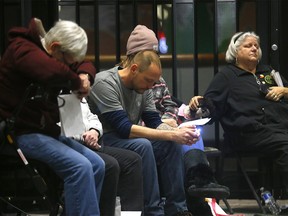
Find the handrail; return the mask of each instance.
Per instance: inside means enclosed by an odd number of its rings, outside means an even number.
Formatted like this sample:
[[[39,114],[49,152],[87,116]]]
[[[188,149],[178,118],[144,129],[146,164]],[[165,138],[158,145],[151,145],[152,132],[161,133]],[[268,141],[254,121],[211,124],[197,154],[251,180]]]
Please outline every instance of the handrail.
[[[214,64],[213,63],[213,53],[207,53],[203,54],[198,54],[198,59],[200,64],[203,63],[203,64],[208,63]],[[194,59],[194,55],[192,54],[179,54],[177,55],[176,56],[178,61],[190,61]],[[101,62],[113,62],[116,60],[116,56],[114,55],[100,55],[100,58],[99,58]],[[166,54],[160,56],[162,62],[171,61],[172,61],[172,55],[170,54]],[[219,62],[221,62],[221,63],[225,61],[225,54],[223,53],[219,53]],[[85,59],[86,60],[93,61],[95,60],[95,56],[93,55],[87,55]],[[121,55],[121,59],[125,59],[125,55]]]

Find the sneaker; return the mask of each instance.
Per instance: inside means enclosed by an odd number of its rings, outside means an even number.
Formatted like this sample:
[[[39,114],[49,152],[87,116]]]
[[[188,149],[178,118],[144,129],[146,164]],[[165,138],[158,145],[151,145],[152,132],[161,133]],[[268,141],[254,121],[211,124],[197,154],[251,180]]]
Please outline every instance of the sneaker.
[[[211,182],[211,183],[204,185],[200,187],[195,185],[191,185],[188,189],[188,193],[190,196],[201,197],[212,198],[221,199],[226,198],[230,196],[230,190],[228,187],[214,183]]]

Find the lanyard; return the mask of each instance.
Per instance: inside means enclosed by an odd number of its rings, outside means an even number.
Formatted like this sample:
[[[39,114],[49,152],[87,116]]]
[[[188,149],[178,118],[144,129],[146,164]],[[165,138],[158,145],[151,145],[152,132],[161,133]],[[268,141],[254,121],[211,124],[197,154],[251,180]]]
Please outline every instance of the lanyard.
[[[260,92],[261,92],[266,95],[269,91],[269,87],[264,84],[262,84],[260,80],[258,78],[254,73],[252,73],[256,81],[256,82],[259,86],[259,88]]]

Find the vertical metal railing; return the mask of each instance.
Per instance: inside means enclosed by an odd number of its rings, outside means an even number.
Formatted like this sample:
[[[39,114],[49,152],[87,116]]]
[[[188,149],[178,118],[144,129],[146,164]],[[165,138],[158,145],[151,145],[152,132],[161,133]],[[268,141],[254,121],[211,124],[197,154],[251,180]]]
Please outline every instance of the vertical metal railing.
[[[76,0],[75,3],[75,22],[80,25],[80,15],[81,17],[80,12],[80,0]]]
[[[158,29],[158,25],[157,14],[157,0],[153,0],[152,11],[152,17],[153,15],[152,19],[153,21],[152,26],[153,24],[153,29],[157,36]]]
[[[4,24],[5,26],[4,18],[3,13],[4,15],[4,1],[0,1],[0,14],[3,14],[0,17],[0,60],[2,55],[3,55],[5,45],[5,41],[4,39],[5,35],[4,31],[5,33],[5,29]]]
[[[115,5],[115,9],[116,13],[115,12],[116,29],[115,35],[116,41],[116,61],[117,63],[120,62],[121,58],[121,44],[120,42],[121,38],[120,40],[121,35],[120,22],[120,5],[119,1],[116,1]]]
[[[176,40],[176,32],[175,28],[176,24],[176,16],[175,16],[177,4],[177,0],[173,0],[172,5],[172,12],[173,16],[172,20],[173,24],[172,31],[172,85],[173,87],[171,93],[176,97],[178,97],[178,90],[177,85],[178,81],[177,68],[177,60],[176,45],[177,47]]]
[[[268,50],[270,50],[270,41],[271,41],[269,32],[270,30],[270,25],[267,23],[270,23],[271,18],[270,7],[270,2],[265,2],[265,1],[261,3],[263,4],[259,4],[257,8],[256,15],[257,13],[257,20],[261,21],[259,22],[257,22],[256,33],[261,36],[261,41],[262,57],[261,62],[266,62],[266,63],[270,62],[270,57],[268,53]]]
[[[214,74],[215,76],[218,72],[219,68],[219,60],[218,53],[219,55],[218,48],[218,0],[214,0],[213,8],[214,14],[213,33],[213,39],[214,37],[213,46],[213,66]],[[214,124],[215,136],[215,146],[218,148],[220,145],[220,126],[218,121],[217,120]]]
[[[95,53],[94,62],[95,66],[97,70],[100,68],[100,61],[99,40],[99,17],[95,15],[99,13],[99,5],[97,1],[94,1],[93,7],[94,13],[94,19],[93,19],[95,24],[94,25],[94,33],[95,31],[94,40],[94,55]]]
[[[32,7],[31,0],[21,0],[21,25],[24,26],[28,26],[29,22],[32,17]]]
[[[280,62],[279,49],[281,49],[280,45],[279,44],[280,40],[279,31],[280,24],[279,21],[281,20],[280,5],[280,1],[276,0],[277,1],[271,1],[271,15],[273,11],[273,15],[271,17],[271,23],[269,31],[271,32],[271,41],[269,49],[271,53],[271,65],[275,70],[279,71],[280,69]],[[284,71],[282,70],[281,70],[282,72]]]
[[[136,26],[138,23],[138,15],[137,17],[138,12],[138,8],[135,0],[133,0],[132,5],[133,3],[133,8],[132,6],[133,10],[133,26]]]
[[[199,54],[198,45],[198,16],[199,18],[197,10],[198,8],[198,0],[193,0],[194,8],[193,6],[194,21],[194,25],[193,29],[194,39],[193,44],[194,42],[194,54],[193,52],[194,59],[193,64],[194,62],[194,69],[194,95],[199,95],[199,72],[198,67],[199,69],[199,65],[198,52]]]

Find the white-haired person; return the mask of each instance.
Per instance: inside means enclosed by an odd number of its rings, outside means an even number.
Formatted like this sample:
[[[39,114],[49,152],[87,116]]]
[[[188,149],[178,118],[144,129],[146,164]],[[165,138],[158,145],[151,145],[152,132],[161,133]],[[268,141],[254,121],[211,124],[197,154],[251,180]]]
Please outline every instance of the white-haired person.
[[[275,78],[275,72],[271,66],[259,64],[262,54],[259,36],[252,32],[238,32],[232,36],[229,46],[226,52],[226,60],[228,65],[224,66],[221,71],[217,73],[205,92],[204,97],[211,99],[215,107],[212,118],[219,120],[224,130],[224,145],[238,152],[248,152],[270,156],[274,161],[282,175],[283,185],[287,193],[288,175],[288,105],[287,101],[288,95],[288,83],[281,75],[277,76],[281,79]],[[199,100],[202,96],[196,96],[191,99],[189,104],[192,110],[196,110],[199,104]]]
[[[79,99],[85,97],[89,92],[90,86],[93,82],[96,71],[92,63],[84,61],[87,49],[88,40],[85,31],[75,23],[70,21],[59,21],[46,33],[39,19],[33,18],[30,23],[28,28],[16,27],[9,31],[8,38],[9,44],[0,62],[0,89],[1,93],[0,117],[4,119],[11,118],[27,92],[28,96],[16,118],[13,128],[19,147],[27,157],[38,160],[48,165],[64,182],[65,211],[67,215],[90,215],[99,216],[99,200],[105,172],[105,165],[102,159],[93,151],[74,140],[60,135],[60,128],[57,124],[59,120],[59,111],[57,101],[58,94],[64,87],[70,89],[78,95]]]

